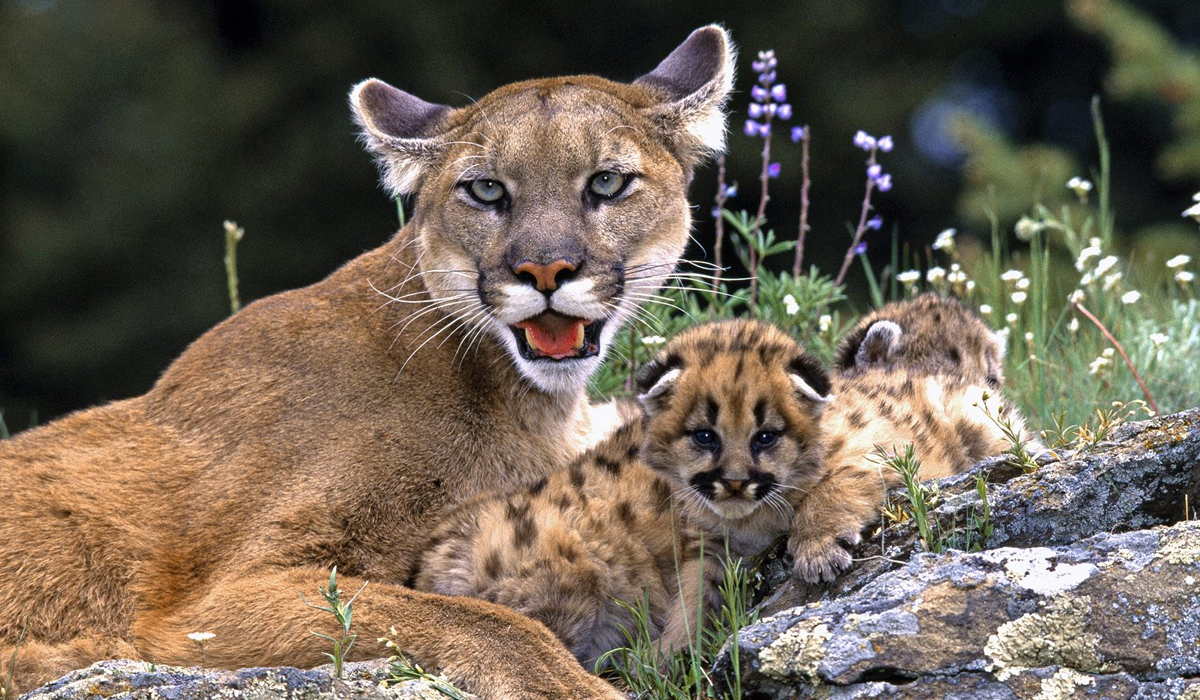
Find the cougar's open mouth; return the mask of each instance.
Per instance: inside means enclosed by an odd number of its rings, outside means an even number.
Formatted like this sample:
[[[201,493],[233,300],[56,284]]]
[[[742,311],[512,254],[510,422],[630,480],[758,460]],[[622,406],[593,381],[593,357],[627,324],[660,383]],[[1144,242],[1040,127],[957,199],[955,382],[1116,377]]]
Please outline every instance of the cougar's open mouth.
[[[546,311],[510,327],[515,337],[520,354],[526,360],[552,360],[556,361],[587,358],[599,354],[600,333],[605,321],[601,320],[594,321],[562,315],[552,311]]]

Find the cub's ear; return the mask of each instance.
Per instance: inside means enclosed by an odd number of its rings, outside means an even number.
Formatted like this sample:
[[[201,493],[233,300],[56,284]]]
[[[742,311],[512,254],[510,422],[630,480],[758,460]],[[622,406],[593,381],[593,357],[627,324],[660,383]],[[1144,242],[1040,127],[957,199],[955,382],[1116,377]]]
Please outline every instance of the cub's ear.
[[[793,359],[789,364],[788,369],[789,374],[798,396],[805,400],[815,402],[818,408],[833,399],[831,393],[831,384],[827,373],[821,363],[814,358],[806,354],[801,354]]]
[[[679,361],[671,357],[663,359],[656,359],[645,365],[639,373],[637,378],[638,400],[646,411],[651,414],[662,412],[673,393],[675,383],[682,372]]]
[[[735,49],[725,29],[714,24],[696,30],[650,73],[636,80],[634,84],[645,85],[656,89],[663,94],[663,102],[643,109],[643,114],[651,120],[687,167],[695,166],[707,155],[720,153],[725,150],[726,125],[725,104],[732,89],[735,60]]]
[[[350,95],[350,102],[356,123],[362,128],[362,138],[368,150],[376,156],[382,172],[382,184],[393,197],[414,192],[418,189],[422,175],[445,147],[439,134],[445,117],[451,111],[450,107],[429,103],[376,79],[368,79],[355,86]]]
[[[899,325],[891,321],[880,320],[870,326],[854,354],[854,363],[859,367],[865,367],[869,365],[885,363],[893,359],[898,349],[903,332]]]

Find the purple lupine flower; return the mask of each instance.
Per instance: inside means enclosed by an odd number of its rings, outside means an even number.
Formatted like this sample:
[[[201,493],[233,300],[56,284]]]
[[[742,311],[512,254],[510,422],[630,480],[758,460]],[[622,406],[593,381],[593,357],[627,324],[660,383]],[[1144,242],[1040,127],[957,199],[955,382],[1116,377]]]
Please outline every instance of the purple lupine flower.
[[[854,249],[855,255],[861,255],[866,253],[867,249],[867,242],[863,241],[857,245]]]
[[[711,210],[711,214],[712,218],[716,219],[720,218],[721,215],[719,207],[713,206]]]
[[[876,146],[876,140],[864,131],[860,130],[856,132],[854,139],[854,145],[866,151],[870,150]]]
[[[736,183],[724,186],[724,191],[723,195],[727,198],[731,198],[736,197],[738,191],[738,187]]]
[[[770,123],[764,123],[759,125],[758,130],[759,136],[766,138],[771,132],[771,127]]]
[[[798,142],[806,137],[806,132],[805,127],[801,126],[796,126],[791,129],[791,139],[794,143]]]
[[[778,64],[773,50],[758,51],[758,60],[751,63],[753,70],[758,73],[762,73],[775,68]]]
[[[891,135],[886,135],[880,138],[877,143],[879,150],[885,153],[892,152],[894,144]]]
[[[792,115],[792,108],[790,104],[785,103],[778,106],[777,115],[781,120],[789,120]]]
[[[770,90],[771,97],[777,102],[781,103],[786,101],[786,85],[781,83],[773,86]]]
[[[768,86],[772,85],[775,81],[776,77],[776,72],[773,70],[765,73],[760,74],[759,78],[759,82],[764,86]]]
[[[779,177],[781,170],[781,164],[778,162],[774,162],[769,164],[767,171],[768,177],[773,179]]]
[[[775,115],[779,106],[773,103],[769,103],[763,106],[764,111],[771,116],[775,116]]]
[[[753,118],[757,119],[762,117],[764,112],[763,105],[755,102],[749,104],[748,110],[749,116]]]
[[[768,90],[758,85],[754,85],[751,89],[751,98],[760,103],[768,101],[769,96]]]
[[[890,174],[884,174],[876,180],[876,185],[880,192],[888,192],[892,187],[892,180]]]
[[[874,181],[878,180],[882,173],[882,169],[881,165],[877,164],[873,164],[868,167],[867,172],[868,178]]]
[[[745,135],[753,137],[758,135],[760,125],[754,119],[747,119],[744,126],[744,131]]]
[[[872,230],[880,230],[882,226],[883,222],[882,218],[877,215],[869,219],[865,224],[865,228]]]

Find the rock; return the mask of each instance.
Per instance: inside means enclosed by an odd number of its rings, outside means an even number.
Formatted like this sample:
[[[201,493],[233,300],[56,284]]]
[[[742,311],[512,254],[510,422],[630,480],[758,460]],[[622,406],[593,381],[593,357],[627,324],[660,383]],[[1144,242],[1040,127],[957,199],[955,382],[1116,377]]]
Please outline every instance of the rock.
[[[388,663],[383,660],[346,664],[342,680],[333,678],[331,665],[305,670],[287,667],[242,669],[237,671],[159,666],[140,661],[121,660],[100,662],[23,695],[21,700],[126,700],[209,700],[213,698],[257,700],[448,700],[432,684],[418,680],[401,682],[384,688],[380,685],[389,675]]]
[[[913,525],[886,528],[883,545],[875,537],[855,553],[858,565],[825,588],[787,583],[766,602],[767,617],[744,629],[722,652],[714,672],[731,685],[739,675],[743,695],[753,698],[1036,698],[1040,700],[1079,697],[1200,699],[1200,522],[1185,521],[1184,494],[1191,510],[1200,484],[1200,409],[1122,427],[1094,450],[1047,457],[1040,469],[1025,475],[996,459],[975,467],[974,473],[990,472],[991,531],[979,552],[924,553]],[[942,502],[932,513],[945,532],[969,522],[967,511],[980,506],[972,473],[941,481]],[[769,569],[791,569],[785,557],[777,557]]]

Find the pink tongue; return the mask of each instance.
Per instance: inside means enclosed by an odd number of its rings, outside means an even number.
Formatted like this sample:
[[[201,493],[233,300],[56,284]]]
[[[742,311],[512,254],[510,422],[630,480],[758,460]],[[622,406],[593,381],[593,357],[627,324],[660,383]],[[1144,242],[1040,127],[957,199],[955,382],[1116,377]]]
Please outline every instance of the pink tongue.
[[[575,346],[579,331],[584,322],[579,320],[560,324],[540,324],[529,321],[518,323],[517,327],[527,331],[527,339],[536,351],[559,359],[566,356],[576,354],[577,350]]]

